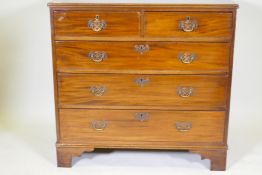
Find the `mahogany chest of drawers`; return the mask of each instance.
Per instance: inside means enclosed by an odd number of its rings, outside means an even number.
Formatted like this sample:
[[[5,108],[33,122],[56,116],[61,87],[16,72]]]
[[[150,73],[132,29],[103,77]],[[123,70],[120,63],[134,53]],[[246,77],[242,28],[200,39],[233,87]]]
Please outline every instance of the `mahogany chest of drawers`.
[[[78,3],[59,3],[53,2],[49,3],[51,15],[53,58],[57,132],[57,149],[58,167],[71,167],[72,156],[79,156],[84,152],[90,152],[97,148],[160,149],[185,150],[194,153],[198,153],[204,158],[211,159],[211,170],[224,170],[226,165],[227,141],[227,135],[230,101],[230,92],[232,72],[235,24],[237,4],[100,4]]]

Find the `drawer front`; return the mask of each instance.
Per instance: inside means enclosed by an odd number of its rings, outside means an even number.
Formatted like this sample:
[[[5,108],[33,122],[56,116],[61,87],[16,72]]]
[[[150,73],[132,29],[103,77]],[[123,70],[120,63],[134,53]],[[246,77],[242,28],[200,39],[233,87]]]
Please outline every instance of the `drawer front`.
[[[159,36],[160,37],[230,37],[232,28],[232,13],[226,13],[198,12],[149,12],[145,14],[146,23],[145,30],[145,35],[155,37]]]
[[[71,75],[62,74],[58,77],[59,99],[59,106],[62,108],[117,108],[134,108],[155,108],[178,109],[215,110],[225,110],[226,92],[228,78],[223,76],[204,76],[196,75],[192,76],[180,75],[137,75],[95,74],[87,74]]]
[[[204,112],[196,111],[192,111],[188,112],[184,111],[165,111],[143,110],[144,111],[136,110],[87,110],[81,109],[77,110],[73,109],[60,109],[59,113],[60,115],[60,132],[61,142],[79,142],[83,143],[91,141],[99,142],[100,141],[130,141],[134,144],[141,141],[158,141],[181,142],[190,142],[199,143],[203,142],[216,143],[223,143],[224,134],[225,112],[214,112],[208,111]]]
[[[138,36],[139,34],[140,23],[139,20],[139,12],[99,12],[77,11],[55,11],[54,16],[54,28],[56,37],[65,36],[72,37],[79,36],[83,36],[87,37],[88,36],[92,37],[107,36]]]
[[[229,43],[187,43],[165,42],[146,42],[142,43],[136,42],[87,42],[83,41],[77,42],[73,41],[71,42],[56,42],[57,68],[59,72],[78,72],[87,73],[91,72],[108,73],[167,73],[182,74],[189,73],[193,74],[208,73],[223,73],[228,72],[229,52]]]

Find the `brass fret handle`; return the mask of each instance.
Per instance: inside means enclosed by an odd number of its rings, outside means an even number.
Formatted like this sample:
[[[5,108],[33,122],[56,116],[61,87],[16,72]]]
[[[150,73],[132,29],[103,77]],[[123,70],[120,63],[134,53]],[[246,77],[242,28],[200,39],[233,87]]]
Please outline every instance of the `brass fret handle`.
[[[88,25],[87,26],[95,32],[99,32],[105,29],[107,25],[105,20],[100,20],[100,16],[98,14],[97,16],[96,14],[95,19],[91,20],[88,21]]]
[[[135,83],[139,85],[141,87],[142,87],[147,84],[148,84],[150,80],[147,78],[136,78],[135,81]]]
[[[108,89],[104,86],[91,86],[90,88],[90,92],[95,96],[103,96],[104,94],[107,90]]]
[[[107,53],[103,51],[91,51],[88,53],[88,57],[93,61],[98,63],[101,62],[107,58]]]
[[[192,96],[193,92],[193,87],[178,87],[177,90],[177,94],[181,97],[186,98]]]
[[[135,51],[139,52],[142,56],[145,52],[149,51],[149,45],[147,44],[136,44],[134,47]]]
[[[193,62],[196,58],[196,55],[193,53],[187,52],[183,52],[185,53],[179,53],[178,57],[181,62],[185,64],[189,64]]]
[[[198,27],[198,22],[195,20],[190,18],[192,17],[187,16],[185,20],[179,21],[179,30],[181,30],[185,32],[191,32],[197,29]]]
[[[106,127],[107,129],[108,123],[109,122],[102,120],[98,120],[100,121],[92,121],[91,123],[91,127],[96,130],[99,131],[101,131],[105,129]]]
[[[192,129],[192,122],[176,122],[175,126],[178,131],[183,132],[190,131],[188,130]]]
[[[143,113],[136,113],[135,115],[135,119],[136,119],[142,122],[147,121],[149,118],[149,113],[145,112],[141,112]]]

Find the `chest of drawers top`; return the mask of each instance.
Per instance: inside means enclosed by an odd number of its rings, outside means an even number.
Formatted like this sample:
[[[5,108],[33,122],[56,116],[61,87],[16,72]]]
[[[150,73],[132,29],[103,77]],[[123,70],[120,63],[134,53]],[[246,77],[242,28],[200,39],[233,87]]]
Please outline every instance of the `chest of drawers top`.
[[[138,5],[169,5],[173,6],[186,5],[197,7],[197,5],[232,5],[238,7],[238,6],[234,1],[230,0],[182,0],[142,0],[144,1],[138,0],[53,0],[47,5],[52,6],[69,6],[76,5],[80,6],[101,5],[109,5],[107,4],[114,5],[129,5],[127,6],[133,5],[137,6]]]

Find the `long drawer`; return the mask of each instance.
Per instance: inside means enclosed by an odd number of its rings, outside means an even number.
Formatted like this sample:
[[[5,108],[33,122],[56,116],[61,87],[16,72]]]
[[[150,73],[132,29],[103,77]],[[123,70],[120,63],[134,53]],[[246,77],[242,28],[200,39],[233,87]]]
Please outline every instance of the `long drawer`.
[[[227,43],[202,43],[156,42],[99,42],[73,41],[71,42],[56,42],[57,66],[58,72],[102,73],[152,73],[175,74],[199,74],[204,73],[211,74],[224,73],[228,72],[229,66],[229,53],[230,45]]]
[[[64,143],[68,142],[89,143],[93,141],[98,142],[111,141],[112,144],[116,141],[126,142],[130,141],[134,144],[143,141],[157,141],[180,142],[195,142],[195,144],[203,142],[216,143],[222,143],[224,138],[224,132],[225,112],[197,111],[193,111],[189,112],[185,111],[165,111],[143,110],[100,110],[68,109],[59,109],[60,118],[60,133],[61,141]]]
[[[161,108],[183,110],[224,110],[226,106],[226,96],[228,79],[226,76],[206,75],[152,75],[126,74],[59,74],[58,79],[58,102],[60,108],[108,108],[123,109],[127,108],[140,109]]]

